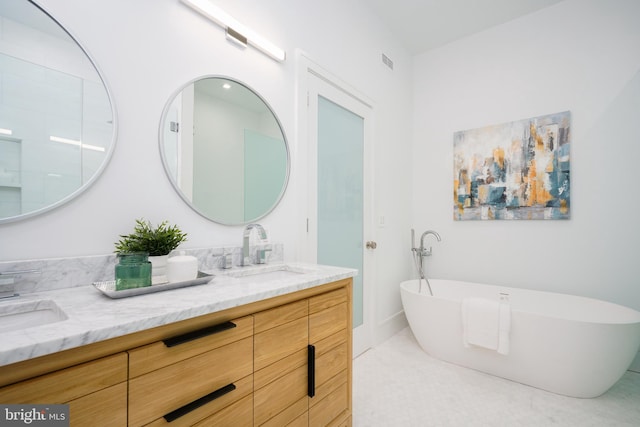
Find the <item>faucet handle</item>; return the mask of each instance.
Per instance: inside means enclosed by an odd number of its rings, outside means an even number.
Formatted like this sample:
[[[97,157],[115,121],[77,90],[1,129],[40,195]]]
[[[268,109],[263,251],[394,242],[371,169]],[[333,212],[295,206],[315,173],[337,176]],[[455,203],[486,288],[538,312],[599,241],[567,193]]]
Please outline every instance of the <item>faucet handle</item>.
[[[0,299],[16,297],[20,295],[15,292],[15,283],[13,277],[8,278],[0,278]]]
[[[270,248],[267,248],[263,249],[257,249],[256,254],[256,264],[266,264],[267,262],[267,252],[271,252],[273,250]]]
[[[232,253],[223,253],[223,254],[219,259],[218,264],[219,268],[226,269],[232,268],[233,267],[232,258]]]
[[[6,271],[0,272],[0,299],[5,298],[10,298],[20,296],[15,290],[16,279],[20,277],[25,274],[38,274],[42,273],[38,270],[16,270],[12,271]]]

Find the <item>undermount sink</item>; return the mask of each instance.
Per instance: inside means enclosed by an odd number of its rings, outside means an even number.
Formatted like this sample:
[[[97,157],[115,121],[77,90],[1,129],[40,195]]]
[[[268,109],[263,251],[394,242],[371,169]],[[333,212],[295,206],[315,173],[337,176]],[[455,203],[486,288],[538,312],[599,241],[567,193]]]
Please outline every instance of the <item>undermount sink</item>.
[[[224,273],[224,275],[240,279],[244,279],[254,281],[261,281],[282,280],[311,272],[304,269],[291,267],[286,265],[266,265],[264,266],[255,266],[231,270]]]
[[[37,326],[40,326],[65,320],[68,318],[66,314],[53,300],[44,300],[0,302],[0,333],[19,330]]]

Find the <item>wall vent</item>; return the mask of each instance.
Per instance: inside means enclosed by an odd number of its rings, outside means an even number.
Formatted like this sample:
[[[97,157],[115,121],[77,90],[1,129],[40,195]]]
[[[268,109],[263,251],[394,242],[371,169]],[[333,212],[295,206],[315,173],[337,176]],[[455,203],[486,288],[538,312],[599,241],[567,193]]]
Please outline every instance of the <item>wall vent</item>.
[[[393,61],[387,56],[383,53],[382,56],[382,62],[386,65],[392,70],[393,70]]]

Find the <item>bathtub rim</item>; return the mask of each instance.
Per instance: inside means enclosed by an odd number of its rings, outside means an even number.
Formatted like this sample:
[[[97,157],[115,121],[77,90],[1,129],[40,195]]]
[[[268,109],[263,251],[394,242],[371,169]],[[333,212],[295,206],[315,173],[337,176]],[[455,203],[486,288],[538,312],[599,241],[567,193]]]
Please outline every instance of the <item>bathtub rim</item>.
[[[587,302],[607,305],[617,310],[621,310],[630,317],[636,319],[629,321],[600,321],[589,319],[582,319],[558,315],[553,313],[537,312],[521,309],[512,306],[511,311],[516,312],[534,314],[551,318],[590,324],[623,325],[629,325],[640,324],[640,311],[624,305],[608,301],[595,298],[578,295],[549,291],[534,290],[527,288],[519,288],[507,286],[493,285],[454,279],[429,278],[429,282],[433,287],[437,287],[438,283],[445,282],[459,283],[463,285],[482,286],[497,288],[497,290],[513,290],[517,292],[530,292],[545,295],[558,295],[567,298],[575,298]],[[402,281],[399,287],[417,296],[444,301],[450,301],[460,303],[462,300],[433,295],[422,293],[408,287],[410,283],[419,283],[419,278]]]

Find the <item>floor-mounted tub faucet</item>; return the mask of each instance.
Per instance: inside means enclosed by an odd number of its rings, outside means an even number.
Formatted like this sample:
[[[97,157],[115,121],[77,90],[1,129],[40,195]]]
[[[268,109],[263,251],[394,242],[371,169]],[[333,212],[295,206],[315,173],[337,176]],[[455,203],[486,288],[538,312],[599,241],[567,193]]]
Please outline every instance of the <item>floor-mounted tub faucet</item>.
[[[420,276],[420,282],[419,292],[421,292],[422,282],[423,278],[426,283],[428,287],[430,295],[433,295],[432,289],[424,271],[424,256],[432,256],[432,246],[427,249],[424,246],[424,240],[426,236],[431,235],[435,236],[438,242],[441,242],[441,237],[436,231],[430,230],[425,231],[421,236],[420,241],[420,247],[418,248],[415,247],[415,233],[414,229],[411,229],[412,248],[411,249],[413,254],[414,262]]]

